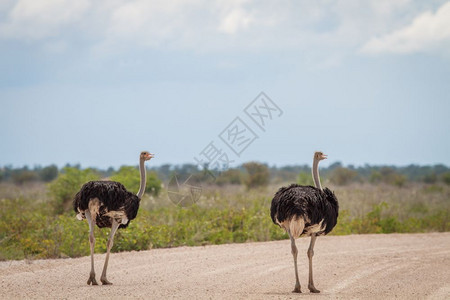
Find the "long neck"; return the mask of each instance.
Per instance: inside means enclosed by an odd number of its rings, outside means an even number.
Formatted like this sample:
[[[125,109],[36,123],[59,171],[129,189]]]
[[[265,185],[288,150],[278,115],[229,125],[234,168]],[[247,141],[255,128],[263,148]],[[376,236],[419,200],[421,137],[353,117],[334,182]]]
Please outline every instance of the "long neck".
[[[146,183],[146,172],[144,164],[145,160],[141,159],[139,164],[140,176],[140,187],[138,192],[137,195],[138,198],[141,199],[145,191]]]
[[[321,184],[320,181],[318,166],[319,164],[319,160],[315,158],[314,159],[313,161],[312,174],[316,188],[322,190]]]

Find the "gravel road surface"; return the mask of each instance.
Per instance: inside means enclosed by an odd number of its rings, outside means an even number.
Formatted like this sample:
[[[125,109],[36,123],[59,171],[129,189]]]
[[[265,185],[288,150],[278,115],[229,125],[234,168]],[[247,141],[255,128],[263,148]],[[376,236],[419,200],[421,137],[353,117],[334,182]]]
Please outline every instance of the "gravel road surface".
[[[313,263],[315,286],[321,290],[321,294],[311,294],[307,288],[308,262],[306,252],[310,238],[298,238],[299,257],[298,262],[302,294],[291,293],[295,284],[293,263],[289,240],[282,241],[197,247],[185,247],[134,252],[112,253],[109,264],[108,279],[114,284],[110,286],[90,286],[86,284],[90,268],[90,258],[38,260],[32,261],[10,261],[0,262],[0,297],[4,299],[19,298],[56,298],[60,299],[103,298],[186,299],[450,299],[450,233],[331,236],[319,237],[316,243]],[[95,254],[95,264],[98,283],[106,254]]]

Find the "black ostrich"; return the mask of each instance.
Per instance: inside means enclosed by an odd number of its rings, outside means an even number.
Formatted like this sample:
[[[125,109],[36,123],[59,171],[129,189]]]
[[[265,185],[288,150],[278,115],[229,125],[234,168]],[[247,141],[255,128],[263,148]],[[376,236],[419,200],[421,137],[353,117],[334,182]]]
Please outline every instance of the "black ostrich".
[[[144,165],[145,161],[149,160],[155,156],[143,150],[140,155],[140,161],[139,165],[140,171],[140,187],[137,196],[127,190],[121,183],[112,181],[91,181],[83,185],[79,192],[77,193],[73,202],[74,209],[79,220],[87,219],[89,225],[90,233],[89,237],[91,257],[91,269],[89,278],[86,284],[98,285],[95,277],[94,264],[94,249],[95,239],[93,231],[96,224],[99,228],[108,227],[112,228],[107,243],[107,252],[103,271],[100,279],[103,285],[113,284],[107,280],[106,275],[110,251],[113,245],[114,234],[118,228],[126,228],[131,220],[136,217],[139,206],[140,200],[144,193],[146,182],[146,173]]]
[[[322,189],[319,176],[318,167],[319,161],[328,158],[321,152],[315,152],[314,156],[312,173],[316,187],[293,184],[287,187],[280,188],[273,198],[271,205],[271,217],[274,223],[285,229],[289,236],[291,241],[291,248],[294,261],[296,283],[293,292],[301,293],[301,288],[298,275],[297,264],[297,257],[298,251],[294,240],[302,235],[312,236],[307,253],[309,260],[309,278],[308,287],[311,293],[319,293],[320,291],[315,288],[313,280],[312,264],[313,250],[317,235],[326,235],[333,229],[337,222],[338,212],[339,207],[337,199],[333,192],[327,188]]]

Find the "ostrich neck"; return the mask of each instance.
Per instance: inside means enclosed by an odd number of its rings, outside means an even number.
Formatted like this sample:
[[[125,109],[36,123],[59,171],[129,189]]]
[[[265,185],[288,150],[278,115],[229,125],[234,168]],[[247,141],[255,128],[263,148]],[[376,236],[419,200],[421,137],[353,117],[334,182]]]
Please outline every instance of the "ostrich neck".
[[[144,161],[145,160],[141,159],[139,164],[140,176],[140,187],[138,192],[137,195],[138,198],[141,199],[145,191],[146,183],[146,172],[145,168]]]
[[[312,174],[314,180],[315,186],[321,190],[322,190],[321,184],[320,181],[319,172],[318,168],[319,160],[315,159],[314,159],[313,163]]]

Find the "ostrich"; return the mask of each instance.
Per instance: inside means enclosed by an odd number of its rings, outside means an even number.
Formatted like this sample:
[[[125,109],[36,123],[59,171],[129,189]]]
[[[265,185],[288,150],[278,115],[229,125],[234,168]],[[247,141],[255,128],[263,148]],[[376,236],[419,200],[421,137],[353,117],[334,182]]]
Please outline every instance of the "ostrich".
[[[96,224],[99,228],[110,227],[111,231],[107,243],[107,251],[103,271],[100,279],[103,285],[113,284],[107,280],[106,274],[110,252],[113,245],[114,234],[118,228],[126,228],[131,220],[136,217],[139,206],[140,200],[144,193],[146,182],[146,173],[144,163],[155,156],[151,153],[144,151],[140,153],[140,161],[139,165],[140,173],[140,187],[137,196],[127,190],[121,183],[112,181],[91,181],[84,184],[76,195],[73,202],[73,206],[79,220],[87,219],[90,231],[89,236],[91,259],[91,269],[89,278],[86,284],[98,285],[95,277],[94,264],[94,251],[95,239],[93,231]]]
[[[327,188],[322,189],[319,176],[318,167],[319,161],[328,158],[321,152],[315,152],[314,156],[312,172],[313,177],[316,187],[293,184],[287,187],[283,187],[278,190],[273,199],[271,205],[271,217],[274,223],[285,229],[289,236],[291,241],[291,249],[294,261],[296,283],[293,292],[297,293],[301,293],[301,288],[298,275],[297,264],[297,257],[298,251],[294,240],[302,235],[311,236],[311,239],[307,254],[309,261],[309,278],[308,287],[311,293],[319,293],[320,291],[315,288],[313,280],[312,261],[314,244],[318,235],[324,235],[329,233],[337,223],[338,211],[338,202],[334,193]]]

